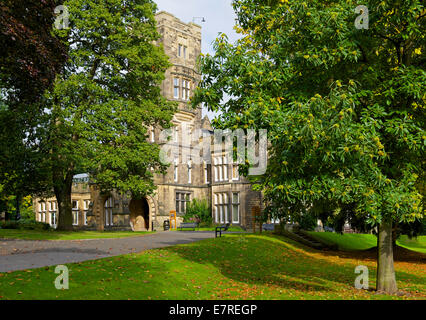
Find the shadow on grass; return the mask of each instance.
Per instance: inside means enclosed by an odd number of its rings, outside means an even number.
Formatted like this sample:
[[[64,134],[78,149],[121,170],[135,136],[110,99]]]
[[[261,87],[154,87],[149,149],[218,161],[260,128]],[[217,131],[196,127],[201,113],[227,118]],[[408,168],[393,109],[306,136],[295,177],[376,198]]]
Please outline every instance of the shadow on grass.
[[[334,252],[330,251],[324,252],[303,246],[289,239],[278,236],[259,236],[255,235],[247,236],[235,235],[218,239],[195,243],[190,246],[178,246],[160,249],[176,253],[186,260],[203,264],[211,264],[216,268],[226,277],[236,281],[252,284],[271,286],[278,286],[284,289],[297,289],[305,291],[319,291],[336,293],[343,288],[347,290],[353,288],[356,275],[354,271],[357,265],[355,261],[344,261],[344,259],[359,259],[366,260],[365,256],[360,256],[347,252]],[[410,273],[398,272],[404,279],[416,283],[423,283],[425,280]],[[375,268],[370,268],[370,280],[375,280]],[[372,259],[371,254],[367,259]],[[316,254],[320,254],[319,258]]]
[[[0,274],[0,294],[8,299],[173,299],[236,299],[253,298],[257,299],[320,298],[342,298],[350,299],[355,295],[362,298],[370,298],[372,292],[357,292],[353,287],[355,278],[354,269],[358,263],[365,263],[345,253],[323,252],[306,247],[284,237],[249,235],[229,235],[219,239],[209,239],[185,245],[181,245],[138,253],[71,264],[67,264],[70,272],[70,290],[57,291],[52,283],[57,275],[52,267],[9,273]],[[412,274],[398,271],[397,278],[415,285],[414,291],[423,289],[424,278]],[[369,261],[370,281],[375,281],[375,269]],[[289,290],[281,295],[280,289]],[[265,290],[265,295],[260,294]]]
[[[305,247],[305,250],[310,251],[321,252],[325,256],[333,256],[338,257],[344,259],[360,259],[368,261],[377,261],[377,247],[365,250],[361,250],[345,251],[341,250],[335,251],[331,250],[317,251],[308,247]],[[405,262],[426,263],[426,254],[419,252],[407,249],[400,246],[394,247],[394,262]]]

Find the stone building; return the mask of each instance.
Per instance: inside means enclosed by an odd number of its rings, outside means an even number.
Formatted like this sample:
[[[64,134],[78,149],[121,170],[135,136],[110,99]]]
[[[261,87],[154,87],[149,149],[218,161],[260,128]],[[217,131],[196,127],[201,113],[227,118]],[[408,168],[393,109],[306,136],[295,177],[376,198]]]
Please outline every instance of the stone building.
[[[252,225],[252,207],[261,207],[261,194],[252,190],[250,183],[238,174],[238,165],[228,162],[223,153],[212,153],[210,161],[193,161],[183,157],[182,153],[201,140],[193,142],[186,139],[187,135],[198,130],[208,135],[214,133],[208,118],[202,118],[202,108],[192,109],[189,104],[189,97],[201,78],[196,67],[197,59],[201,53],[201,27],[193,23],[184,23],[171,14],[160,11],[156,16],[158,30],[161,36],[160,41],[173,66],[167,71],[165,80],[162,84],[162,93],[167,99],[179,102],[178,112],[174,115],[171,144],[175,143],[180,151],[173,154],[173,161],[165,175],[155,175],[154,181],[157,187],[155,195],[149,196],[142,200],[136,200],[114,191],[109,194],[100,194],[94,185],[89,185],[89,175],[79,175],[75,177],[72,193],[73,211],[73,221],[76,228],[97,230],[122,229],[131,229],[135,231],[151,230],[162,226],[164,221],[169,219],[171,211],[176,211],[179,224],[186,209],[187,204],[194,199],[206,199],[212,208],[213,220],[217,224],[226,222],[248,228]],[[36,220],[56,225],[56,199],[35,199]],[[152,143],[164,144],[160,137],[161,128],[151,128],[150,139]]]

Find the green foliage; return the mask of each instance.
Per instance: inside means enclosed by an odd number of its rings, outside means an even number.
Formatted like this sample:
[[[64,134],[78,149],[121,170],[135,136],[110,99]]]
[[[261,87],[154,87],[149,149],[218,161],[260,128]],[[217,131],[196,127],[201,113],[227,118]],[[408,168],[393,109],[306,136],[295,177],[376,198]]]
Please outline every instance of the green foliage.
[[[154,42],[159,38],[154,17],[155,5],[151,0],[129,0],[124,7],[121,0],[108,1],[90,0],[92,1],[71,0],[64,3],[70,10],[70,31],[57,31],[66,34],[69,47],[69,57],[64,75],[57,80],[54,90],[46,96],[50,113],[46,113],[52,151],[52,167],[66,172],[69,167],[92,172],[92,179],[103,189],[109,190],[115,188],[125,192],[129,191],[139,196],[151,193],[154,189],[152,181],[153,172],[148,168],[164,169],[159,160],[159,147],[147,141],[147,126],[152,125],[168,126],[175,108],[161,95],[160,83],[164,80],[164,73],[169,66],[168,59],[161,47],[155,46]]]
[[[268,129],[270,144],[268,168],[265,175],[251,180],[256,181],[255,188],[264,192],[267,204],[273,207],[276,217],[286,217],[287,211],[279,208],[297,207],[322,201],[330,206],[329,212],[350,204],[356,217],[375,227],[388,217],[396,222],[412,223],[423,218],[422,196],[416,185],[424,169],[426,137],[425,130],[426,74],[424,70],[425,34],[424,7],[421,1],[403,1],[396,6],[393,1],[368,1],[363,4],[370,8],[370,29],[358,31],[353,24],[357,16],[354,10],[358,3],[354,1],[336,1],[325,5],[319,1],[275,1],[240,0],[232,2],[238,17],[236,29],[243,37],[231,45],[223,34],[215,42],[216,55],[201,57],[200,68],[205,75],[193,100],[194,106],[201,102],[206,103],[210,110],[222,111],[215,124],[219,128]],[[231,97],[227,102],[221,103],[225,94]]]
[[[32,198],[31,196],[27,196],[22,199],[22,201],[20,210],[20,214],[22,219],[31,220],[35,220],[35,213],[32,206]]]
[[[410,238],[414,238],[425,234],[426,231],[425,226],[426,228],[425,218],[420,221],[416,221],[412,223],[400,223],[395,226],[394,236],[394,240],[401,238],[402,235],[406,235]]]
[[[16,209],[17,201],[16,196],[12,195],[0,197],[0,212],[6,212],[9,214],[8,218],[12,220],[16,220],[16,215],[17,211]],[[35,220],[35,216],[32,205],[32,196],[27,196],[22,198],[20,202],[19,209],[21,219]]]
[[[309,211],[299,216],[297,222],[298,222],[301,229],[305,230],[310,231],[314,230],[317,225],[317,218]]]
[[[11,229],[30,230],[50,230],[51,228],[49,224],[47,223],[39,222],[34,220],[22,219],[18,221],[14,220],[6,221],[4,221],[0,223],[0,227],[3,229]]]
[[[39,151],[38,142],[35,138],[33,129],[37,124],[43,106],[38,103],[42,97],[45,90],[51,88],[56,77],[61,71],[67,58],[66,47],[59,38],[52,33],[55,15],[54,10],[63,1],[55,0],[2,0],[0,4],[0,41],[2,48],[8,48],[1,51],[0,56],[0,198],[18,195],[41,193],[46,190],[45,175],[40,159],[44,157]]]
[[[211,209],[208,202],[204,199],[200,200],[196,199],[193,199],[192,202],[188,203],[185,214],[183,218],[185,222],[198,222],[202,226],[211,226],[212,222],[212,218]]]
[[[203,102],[212,110],[222,112],[215,125],[221,128],[267,129],[269,136],[269,160],[266,174],[252,179],[255,190],[262,190],[267,204],[274,207],[308,206],[320,201],[330,203],[332,211],[350,204],[355,215],[369,224],[380,227],[377,289],[392,293],[397,291],[391,256],[392,246],[386,242],[393,223],[413,223],[424,217],[423,200],[418,184],[425,170],[426,122],[426,73],[424,69],[426,18],[423,1],[417,0],[402,1],[370,0],[363,3],[370,10],[368,30],[355,28],[357,1],[340,0],[332,2],[293,0],[234,0],[233,5],[238,17],[236,29],[243,37],[234,44],[230,44],[224,34],[215,41],[215,55],[202,58],[200,64],[204,78],[195,94],[193,106]],[[225,94],[231,98],[222,104]],[[274,211],[275,217],[280,217],[279,209]]]
[[[46,181],[48,175],[43,162],[44,155],[37,144],[36,137],[34,133],[34,126],[37,126],[39,116],[38,111],[38,107],[34,107],[28,103],[19,102],[9,103],[10,108],[0,109],[0,199],[18,195],[19,196],[44,193],[49,187]]]
[[[130,193],[138,199],[156,190],[153,181],[153,172],[163,172],[166,167],[160,161],[158,145],[149,142],[147,129],[151,126],[169,127],[175,108],[175,104],[167,101],[161,94],[160,84],[165,79],[164,74],[170,65],[162,47],[155,44],[159,37],[154,16],[156,7],[152,0],[128,0],[124,6],[122,0],[68,0],[63,3],[68,7],[70,28],[54,31],[60,36],[64,38],[68,46],[69,59],[65,66],[63,74],[57,78],[53,89],[46,94],[43,103],[45,113],[40,119],[40,123],[37,127],[38,135],[47,166],[51,172],[51,181],[58,201],[59,215],[58,228],[71,227],[71,209],[68,204],[73,174],[89,171],[92,181],[103,191],[114,189]]]

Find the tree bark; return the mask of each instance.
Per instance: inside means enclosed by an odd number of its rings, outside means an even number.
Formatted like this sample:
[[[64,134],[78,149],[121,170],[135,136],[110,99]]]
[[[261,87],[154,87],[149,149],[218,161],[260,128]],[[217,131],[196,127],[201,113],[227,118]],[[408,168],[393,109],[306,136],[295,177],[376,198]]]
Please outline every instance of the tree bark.
[[[395,294],[398,290],[396,282],[394,267],[393,252],[392,229],[392,220],[384,220],[379,227],[378,243],[377,272],[377,286],[376,288],[378,292],[382,292],[388,294]]]
[[[72,185],[72,174],[70,179],[68,176],[64,181],[64,183],[55,185],[54,189],[58,205],[58,223],[57,230],[66,231],[72,231],[73,227],[72,222],[73,222],[72,211],[72,201],[71,197]]]
[[[16,196],[16,214],[15,218],[17,221],[21,219],[20,207],[22,198],[18,193]]]

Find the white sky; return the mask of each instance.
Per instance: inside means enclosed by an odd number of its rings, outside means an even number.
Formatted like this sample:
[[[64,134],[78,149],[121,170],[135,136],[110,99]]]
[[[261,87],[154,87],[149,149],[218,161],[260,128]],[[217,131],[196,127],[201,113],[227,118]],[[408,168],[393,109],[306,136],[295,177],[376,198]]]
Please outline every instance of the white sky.
[[[192,22],[194,17],[204,17],[206,22],[202,23],[200,19],[195,19],[195,23],[201,25],[202,29],[202,52],[205,54],[209,53],[212,54],[214,53],[212,45],[218,34],[222,32],[228,36],[230,42],[234,42],[239,37],[233,29],[236,16],[231,5],[232,1],[230,0],[154,0],[157,4],[159,11],[167,11],[186,23]],[[207,114],[211,120],[214,116],[213,113],[203,110],[203,116]]]

